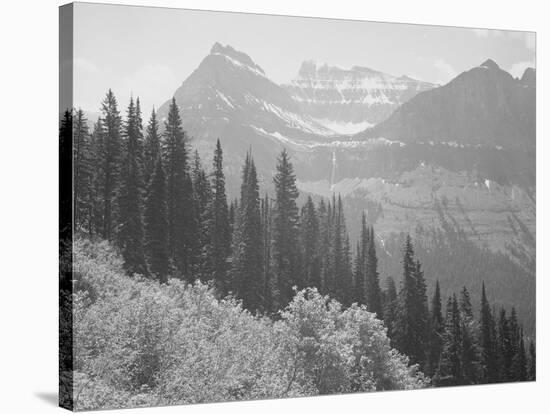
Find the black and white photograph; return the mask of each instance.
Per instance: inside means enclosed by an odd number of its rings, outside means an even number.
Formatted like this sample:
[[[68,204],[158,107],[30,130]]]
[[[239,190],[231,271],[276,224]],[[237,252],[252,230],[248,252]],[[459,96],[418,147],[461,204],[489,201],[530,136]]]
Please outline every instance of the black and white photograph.
[[[60,74],[70,81],[70,105],[60,107],[59,140],[60,188],[60,303],[59,404],[77,411],[296,397],[536,381],[536,36],[534,32],[77,3],[60,7],[60,30],[70,48],[60,55]]]

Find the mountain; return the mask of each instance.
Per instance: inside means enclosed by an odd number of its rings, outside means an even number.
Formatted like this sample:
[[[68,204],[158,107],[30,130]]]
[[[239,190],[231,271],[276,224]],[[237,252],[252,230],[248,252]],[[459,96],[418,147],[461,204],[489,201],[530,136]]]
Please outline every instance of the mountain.
[[[446,85],[438,87],[404,78],[397,78],[364,68],[341,69],[307,63],[302,66],[297,80],[288,85],[278,85],[269,79],[262,68],[249,56],[230,47],[216,43],[195,70],[174,93],[186,130],[208,168],[216,140],[220,138],[224,151],[224,166],[229,197],[236,197],[239,193],[241,170],[246,152],[251,148],[257,167],[262,191],[272,192],[272,179],[277,156],[283,147],[289,150],[302,196],[311,195],[317,199],[339,193],[343,197],[352,243],[356,238],[362,212],[367,212],[369,223],[374,225],[379,244],[381,273],[399,278],[400,236],[407,232],[422,240],[421,257],[428,282],[440,277],[443,291],[465,285],[472,291],[479,290],[477,273],[460,271],[462,258],[475,256],[472,266],[487,258],[482,270],[487,285],[496,291],[501,304],[519,304],[523,315],[534,313],[531,293],[534,287],[536,195],[535,178],[535,69],[529,69],[517,80],[490,60],[461,74]],[[335,131],[348,132],[359,125],[381,120],[379,124],[355,135],[336,135]],[[159,119],[166,118],[169,97],[159,109]],[[453,265],[446,268],[444,258],[454,258]]]
[[[385,120],[396,108],[420,92],[434,88],[436,85],[416,80],[406,76],[397,77],[364,67],[357,66],[347,69],[325,64],[318,64],[313,61],[304,61],[301,66],[297,77],[284,87],[304,113],[312,117],[322,124],[340,134],[352,134]]]
[[[388,119],[361,134],[364,137],[384,137],[391,140],[398,140],[405,143],[434,142],[452,142],[462,145],[484,146],[520,149],[535,149],[535,99],[536,89],[534,81],[534,69],[528,69],[521,79],[515,79],[507,72],[501,69],[493,60],[489,59],[480,65],[461,74],[444,86],[420,93],[397,109]]]
[[[228,46],[216,43],[194,72],[189,76],[175,92],[174,96],[180,109],[185,129],[191,136],[196,138],[196,146],[209,157],[217,138],[221,138],[230,172],[240,177],[239,169],[244,159],[244,155],[249,148],[253,150],[260,175],[268,178],[275,161],[276,155],[284,146],[291,147],[310,142],[324,142],[334,133],[305,114],[285,89],[276,84],[268,78],[262,68],[247,55]],[[159,118],[164,119],[168,113],[169,100],[159,108]]]

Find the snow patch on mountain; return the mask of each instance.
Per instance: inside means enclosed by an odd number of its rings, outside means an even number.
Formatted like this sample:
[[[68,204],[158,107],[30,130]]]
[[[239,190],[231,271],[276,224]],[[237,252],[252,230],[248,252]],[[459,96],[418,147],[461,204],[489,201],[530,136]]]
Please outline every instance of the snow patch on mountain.
[[[318,123],[331,130],[334,132],[334,135],[352,135],[360,132],[374,125],[368,121],[358,122],[357,123],[351,122],[341,122],[328,119],[321,119],[315,118],[314,120]]]

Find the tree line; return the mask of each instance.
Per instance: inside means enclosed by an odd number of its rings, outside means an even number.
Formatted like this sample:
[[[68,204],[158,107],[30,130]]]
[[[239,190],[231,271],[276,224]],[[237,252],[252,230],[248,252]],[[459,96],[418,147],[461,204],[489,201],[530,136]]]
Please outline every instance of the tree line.
[[[101,115],[90,133],[84,111],[67,112],[60,128],[73,128],[73,210],[76,229],[91,236],[108,240],[119,248],[128,275],[140,274],[165,284],[169,276],[189,282],[210,280],[221,297],[230,294],[240,299],[246,309],[276,318],[292,299],[296,290],[314,286],[322,294],[334,298],[345,307],[358,302],[384,322],[393,347],[404,354],[438,385],[528,380],[535,378],[535,350],[532,341],[528,352],[514,309],[508,317],[504,309],[498,313],[488,305],[483,285],[480,318],[474,319],[469,293],[464,287],[460,294],[449,298],[444,317],[438,282],[430,306],[427,299],[427,288],[420,262],[415,259],[411,237],[407,237],[403,255],[403,276],[398,289],[394,280],[389,276],[381,289],[376,250],[376,235],[363,213],[359,239],[352,250],[340,196],[314,203],[310,196],[301,208],[297,203],[298,193],[293,166],[288,153],[284,149],[277,159],[274,179],[274,197],[261,193],[252,151],[247,152],[242,170],[240,196],[229,203],[226,195],[222,145],[218,139],[214,153],[211,173],[207,173],[197,152],[192,153],[189,136],[185,133],[175,98],[171,101],[162,132],[154,109],[144,129],[139,99],[131,98],[123,121],[115,95],[109,89],[101,106]]]

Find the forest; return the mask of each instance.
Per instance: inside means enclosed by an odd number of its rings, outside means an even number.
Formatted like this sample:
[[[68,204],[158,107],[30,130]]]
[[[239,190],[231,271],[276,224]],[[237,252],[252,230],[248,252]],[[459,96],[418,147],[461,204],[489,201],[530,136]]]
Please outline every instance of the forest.
[[[363,212],[357,243],[350,240],[342,199],[337,195],[315,202],[309,196],[301,206],[291,157],[284,149],[274,163],[273,194],[261,193],[252,150],[246,154],[241,177],[240,196],[230,201],[226,195],[222,139],[218,139],[210,168],[205,168],[182,123],[175,99],[162,126],[154,110],[144,126],[139,99],[130,99],[124,119],[111,89],[102,101],[100,118],[91,129],[82,110],[66,110],[60,125],[60,146],[71,142],[73,169],[73,244],[72,271],[61,274],[62,299],[72,306],[72,315],[61,321],[62,332],[73,329],[75,356],[62,355],[61,372],[75,371],[74,398],[79,409],[230,400],[535,380],[536,356],[534,341],[527,341],[515,309],[496,308],[489,303],[483,279],[474,299],[465,287],[443,299],[437,280],[430,299],[422,265],[415,253],[414,239],[407,235],[400,252],[400,275],[380,275],[375,231]]]

